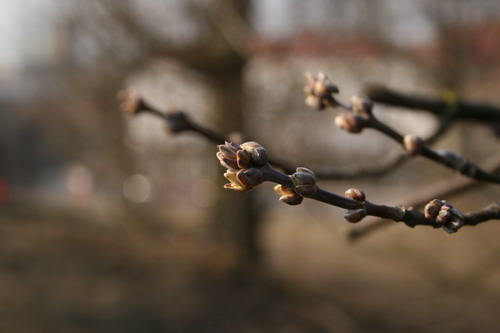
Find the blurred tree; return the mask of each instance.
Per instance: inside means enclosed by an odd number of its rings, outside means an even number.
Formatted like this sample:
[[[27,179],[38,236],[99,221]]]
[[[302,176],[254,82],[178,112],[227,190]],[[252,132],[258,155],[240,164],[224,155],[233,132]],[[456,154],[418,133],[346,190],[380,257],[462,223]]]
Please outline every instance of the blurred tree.
[[[71,17],[60,24],[60,41],[58,45],[58,55],[61,64],[60,71],[72,93],[65,102],[73,104],[73,111],[59,117],[61,122],[49,124],[52,129],[56,127],[62,136],[73,140],[54,143],[66,147],[68,154],[89,150],[104,157],[88,161],[107,175],[104,179],[115,180],[111,187],[120,186],[125,176],[133,171],[132,156],[121,139],[125,136],[123,122],[116,110],[115,94],[123,85],[127,77],[142,69],[154,60],[161,59],[173,60],[200,74],[211,94],[211,112],[215,121],[214,126],[224,134],[244,129],[243,116],[245,109],[245,99],[243,89],[243,70],[250,56],[247,49],[251,34],[248,23],[250,13],[249,0],[229,1],[223,0],[174,2],[161,4],[110,0],[105,2],[93,1],[76,4]],[[230,195],[224,191],[214,214],[216,238],[233,245],[237,252],[237,261],[246,263],[257,260],[259,256],[258,235],[259,218],[252,194],[246,197]],[[182,20],[188,20],[193,32],[186,35],[183,31],[169,31],[170,27],[183,24]],[[67,142],[81,142],[80,150],[67,146]],[[163,17],[165,21],[152,23],[150,17]],[[224,180],[219,174],[218,183],[222,187]]]

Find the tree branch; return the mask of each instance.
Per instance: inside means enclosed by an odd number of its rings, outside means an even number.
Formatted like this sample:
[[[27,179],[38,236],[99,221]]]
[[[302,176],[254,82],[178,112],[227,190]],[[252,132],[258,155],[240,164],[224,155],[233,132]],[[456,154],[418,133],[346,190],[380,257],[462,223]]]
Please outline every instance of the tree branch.
[[[454,104],[455,111],[453,116],[457,118],[471,119],[485,123],[497,122],[500,121],[500,108],[487,104],[476,103],[460,100],[453,101],[452,103],[446,98],[437,99],[427,98],[405,94],[396,91],[379,85],[369,85],[364,90],[365,93],[372,101],[393,106],[402,107],[414,110],[424,110],[439,116],[446,114],[451,104]]]
[[[166,113],[159,110],[150,105],[133,89],[129,89],[119,93],[120,106],[123,113],[127,115],[136,115],[140,113],[146,113],[157,117],[163,120],[171,133],[179,133],[185,131],[192,131],[199,134],[215,144],[221,144],[227,141],[236,141],[231,139],[231,134],[225,135],[209,129],[193,120],[184,111],[174,111]],[[368,165],[363,165],[345,170],[329,170],[317,173],[317,178],[334,180],[349,179],[364,177],[378,176],[390,172],[407,160],[407,156],[402,154],[393,157],[390,159]],[[294,168],[290,167],[288,163],[274,159],[269,162],[277,168],[282,169],[285,173],[290,174],[294,172]]]
[[[500,184],[500,175],[487,172],[458,154],[448,150],[435,151],[430,147],[419,137],[412,135],[403,136],[393,129],[376,118],[372,111],[373,107],[373,102],[369,99],[359,96],[352,96],[351,101],[351,105],[346,105],[335,99],[333,95],[338,92],[338,88],[328,79],[324,73],[320,73],[317,78],[313,77],[309,74],[307,76],[308,83],[305,89],[307,95],[306,102],[309,105],[319,110],[323,110],[327,107],[340,108],[343,112],[337,116],[335,120],[338,127],[352,133],[359,133],[365,128],[371,128],[377,130],[401,145],[411,156],[420,155],[478,181]]]
[[[301,203],[304,197],[323,202],[341,208],[348,209],[344,219],[350,222],[355,223],[359,222],[367,216],[374,216],[403,223],[412,228],[418,225],[430,226],[436,228],[442,228],[449,233],[454,233],[465,225],[475,225],[493,219],[500,219],[500,202],[496,202],[476,212],[470,212],[464,215],[448,202],[435,199],[430,201],[422,212],[411,207],[379,205],[366,200],[365,194],[357,189],[348,189],[344,196],[321,189],[316,183],[316,177],[313,171],[306,168],[297,168],[295,173],[289,176],[274,169],[268,162],[266,150],[256,142],[249,142],[239,145],[227,142],[223,145],[219,145],[217,156],[220,162],[227,170],[224,176],[230,181],[225,188],[241,192],[249,191],[265,181],[277,183],[275,190],[281,196],[280,200],[293,206]]]
[[[485,184],[467,178],[463,178],[450,181],[448,179],[428,187],[420,190],[409,198],[401,200],[401,203],[406,206],[419,207],[423,207],[428,202],[428,198],[433,197],[444,197],[455,196],[466,191]],[[353,241],[356,241],[367,236],[372,233],[379,230],[384,227],[392,225],[391,221],[383,219],[379,219],[362,225],[357,225],[349,231],[348,238]],[[493,172],[500,172],[500,154],[488,160],[485,164],[485,168]]]

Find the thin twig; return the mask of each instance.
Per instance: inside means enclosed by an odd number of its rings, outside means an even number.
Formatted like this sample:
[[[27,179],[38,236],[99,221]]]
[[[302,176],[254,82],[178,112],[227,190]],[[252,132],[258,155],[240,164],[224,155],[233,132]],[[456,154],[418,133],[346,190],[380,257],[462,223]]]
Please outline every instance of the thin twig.
[[[445,99],[434,99],[400,93],[394,90],[378,85],[372,85],[365,88],[364,91],[369,98],[375,102],[381,103],[389,105],[408,108],[414,110],[424,110],[432,113],[436,115],[441,116],[446,113],[450,102]],[[490,123],[496,121],[500,121],[500,108],[492,105],[476,103],[460,100],[454,102],[456,110],[454,117],[474,120],[486,123]]]
[[[182,111],[163,112],[148,104],[135,90],[129,90],[121,93],[119,97],[121,100],[121,109],[125,114],[134,115],[141,113],[151,114],[163,120],[171,133],[179,133],[185,131],[192,131],[199,134],[215,144],[221,144],[226,141],[230,141],[230,135],[224,135],[208,128],[198,123]],[[350,168],[347,170],[325,170],[317,172],[317,177],[321,179],[340,180],[350,179],[364,177],[371,177],[383,175],[395,169],[408,159],[403,153],[388,160],[383,160],[378,163],[372,163],[369,165],[361,165],[355,168]],[[289,174],[293,173],[294,169],[285,162],[275,159],[271,159],[269,163]]]
[[[319,201],[338,207],[347,209],[346,220],[355,223],[360,221],[367,216],[374,216],[403,223],[412,228],[418,225],[430,226],[436,228],[442,228],[449,233],[453,233],[465,225],[474,225],[494,219],[500,219],[500,202],[496,202],[478,211],[463,214],[447,202],[435,199],[430,201],[422,212],[411,207],[379,205],[366,200],[365,194],[361,191],[356,189],[349,189],[344,196],[321,189],[316,183],[316,176],[311,170],[304,168],[297,168],[295,173],[289,176],[273,168],[267,161],[267,155],[264,148],[255,142],[247,142],[240,145],[229,143],[217,146],[219,150],[217,156],[223,166],[229,169],[224,175],[230,182],[224,187],[237,191],[244,192],[252,189],[264,181],[268,181],[280,184],[274,189],[281,195],[280,200],[292,205],[301,204],[303,197]]]
[[[468,178],[462,178],[451,181],[448,179],[420,190],[409,198],[401,200],[401,204],[405,206],[417,207],[423,207],[431,197],[438,198],[443,198],[451,196],[455,196],[476,187],[483,186],[484,184]],[[377,219],[377,220],[354,226],[348,233],[348,238],[353,241],[359,240],[387,226],[394,225],[391,221],[384,219]],[[500,154],[485,162],[485,168],[494,172],[500,172]]]
[[[320,73],[316,79],[310,75],[307,76],[308,84],[305,89],[307,96],[306,103],[313,106],[319,110],[323,110],[327,107],[340,108],[343,112],[336,117],[336,124],[341,128],[352,133],[359,133],[365,128],[371,128],[377,130],[401,145],[412,156],[420,155],[478,181],[500,184],[500,175],[484,171],[477,165],[467,160],[460,155],[448,150],[435,151],[420,138],[416,136],[410,135],[403,136],[391,127],[377,119],[372,111],[373,103],[370,99],[354,95],[351,99],[352,105],[346,105],[334,98],[333,94],[338,92],[338,88],[331,83],[324,73]]]

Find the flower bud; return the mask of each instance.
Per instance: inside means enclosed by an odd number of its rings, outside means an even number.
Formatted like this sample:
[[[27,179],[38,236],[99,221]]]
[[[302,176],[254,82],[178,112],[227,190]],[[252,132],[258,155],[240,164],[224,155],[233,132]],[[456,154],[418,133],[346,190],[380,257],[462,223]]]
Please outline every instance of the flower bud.
[[[457,231],[464,225],[464,218],[462,213],[458,210],[454,208],[449,202],[440,200],[434,199],[425,206],[424,211],[425,217],[434,220],[436,226],[441,227],[448,233],[453,233]]]
[[[436,218],[436,222],[440,225],[442,225],[447,222],[451,219],[451,214],[449,211],[449,206],[443,205],[439,211],[437,216]]]
[[[406,135],[403,141],[405,149],[408,153],[412,156],[418,155],[423,149],[425,144],[423,140],[419,137],[414,135]]]
[[[258,166],[264,166],[267,162],[267,153],[264,147],[257,143],[258,142],[254,142],[250,141],[252,142],[248,142],[241,144],[241,148],[250,154],[251,162]]]
[[[224,145],[218,145],[219,153],[221,153],[225,159],[226,158],[236,160],[236,155],[237,149],[229,144],[227,141]]]
[[[224,175],[224,177],[231,182],[226,184],[225,183],[224,188],[236,191],[243,192],[249,191],[251,188],[244,186],[238,178],[237,173],[240,171],[232,169],[228,169]]]
[[[317,77],[312,76],[309,72],[305,74],[307,82],[304,88],[304,92],[306,93],[306,98],[305,103],[309,106],[318,110],[324,109],[328,104],[328,98],[331,98],[332,93],[337,93],[339,92],[338,88],[334,85],[332,83],[324,72],[319,72]]]
[[[242,169],[251,167],[250,166],[251,160],[251,155],[248,151],[244,150],[238,150],[236,154],[237,158],[237,162],[238,168]]]
[[[312,170],[302,167],[297,168],[295,173],[291,175],[291,177],[295,187],[295,192],[303,196],[308,196],[312,195],[316,192],[317,188],[316,183],[316,176]]]
[[[352,110],[356,113],[360,114],[361,115],[371,115],[372,113],[373,106],[373,102],[369,99],[365,97],[357,95],[353,95],[351,98]]]
[[[362,130],[366,125],[366,120],[359,116],[351,113],[344,113],[344,112],[340,114],[335,118],[335,123],[339,128],[347,131],[351,133],[358,133],[362,131]]]
[[[360,222],[363,218],[367,216],[367,213],[365,209],[354,209],[356,210],[351,210],[347,211],[347,214],[343,218],[349,222],[354,223]]]
[[[306,105],[313,109],[319,110],[323,110],[326,106],[327,105],[323,103],[321,98],[317,96],[309,95],[307,95],[304,101]]]
[[[216,155],[219,160],[221,165],[229,169],[238,169],[240,168],[237,161],[237,153],[241,148],[241,147],[233,143],[226,142],[224,145],[217,145],[218,151]]]
[[[425,217],[431,219],[436,219],[436,218],[438,215],[440,209],[443,205],[443,203],[441,200],[435,199],[431,201],[425,206],[424,211]]]
[[[303,202],[303,197],[294,192],[295,191],[280,184],[279,184],[274,187],[275,192],[279,194],[280,196],[279,200],[290,205],[297,205]]]
[[[443,229],[448,233],[454,233],[458,231],[464,224],[463,218],[455,217],[447,223],[448,224],[443,225]]]
[[[359,189],[351,188],[347,190],[346,189],[345,195],[346,197],[359,201],[365,201],[366,199],[365,193]]]
[[[237,178],[241,184],[245,187],[250,189],[262,183],[263,181],[263,174],[261,170],[257,168],[251,168],[247,169],[243,169],[237,172]]]
[[[458,231],[464,224],[464,217],[462,213],[458,210],[450,206],[446,206],[444,207],[449,207],[446,214],[447,218],[443,223],[443,228],[446,232],[450,233],[454,233]]]

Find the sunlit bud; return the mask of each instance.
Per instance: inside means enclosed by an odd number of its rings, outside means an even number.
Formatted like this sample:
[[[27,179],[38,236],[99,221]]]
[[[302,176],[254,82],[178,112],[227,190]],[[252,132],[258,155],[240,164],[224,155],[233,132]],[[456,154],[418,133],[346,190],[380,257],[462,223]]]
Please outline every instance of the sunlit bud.
[[[454,218],[447,223],[448,224],[443,225],[443,229],[448,233],[454,233],[458,231],[464,225],[463,216],[462,218],[458,217],[454,217]]]
[[[267,153],[264,147],[263,147],[259,144],[256,142],[250,141],[252,142],[248,142],[241,144],[241,148],[249,153],[251,158],[251,162],[258,166],[264,166],[267,162]]]
[[[440,200],[434,199],[426,205],[424,209],[424,213],[427,218],[433,219],[436,225],[442,227],[445,231],[449,233],[453,233],[457,231],[464,225],[464,218],[462,213],[458,210],[454,208],[449,202]]]
[[[365,97],[357,95],[353,95],[351,98],[352,110],[357,113],[361,115],[370,115],[372,112],[373,106],[373,102],[369,99]]]
[[[425,144],[423,140],[419,137],[414,135],[406,135],[404,138],[404,146],[406,151],[412,156],[418,155],[423,149]]]
[[[437,216],[436,218],[436,222],[441,225],[449,221],[451,217],[451,213],[448,208],[450,206],[447,206],[443,205],[439,211]]]
[[[252,188],[249,188],[243,185],[238,178],[237,174],[240,170],[229,169],[224,173],[224,177],[231,182],[224,185],[225,188],[228,189],[241,192],[245,192],[250,190]]]
[[[359,189],[351,188],[347,190],[346,189],[345,195],[346,197],[359,201],[365,201],[366,199],[365,193]]]
[[[306,79],[306,86],[304,87],[304,91],[307,95],[305,102],[310,107],[320,110],[324,109],[328,104],[328,99],[333,93],[337,93],[339,92],[338,88],[334,85],[332,83],[324,72],[319,72],[317,77],[315,77],[309,73],[305,73]]]
[[[239,169],[236,159],[233,159],[225,158],[223,154],[219,152],[216,153],[217,157],[219,160],[221,165],[229,169]]]
[[[436,219],[440,210],[443,205],[443,201],[436,199],[434,199],[427,204],[424,209],[425,218]]]
[[[250,166],[251,159],[251,155],[248,151],[244,150],[240,150],[236,152],[237,160],[237,164],[240,169],[249,168]]]
[[[351,210],[347,211],[347,213],[344,217],[344,219],[348,221],[348,222],[355,223],[359,222],[368,215],[365,209],[354,209],[356,210]]]
[[[320,97],[311,95],[307,95],[304,101],[306,105],[314,109],[319,110],[323,110],[326,106],[327,105],[323,103]]]
[[[218,145],[219,152],[226,158],[232,159],[236,159],[236,155],[237,149],[236,149],[232,146],[226,142],[226,144],[222,145]]]
[[[335,118],[335,123],[339,128],[347,131],[351,133],[358,133],[362,131],[362,130],[366,125],[366,120],[359,116],[351,113],[344,113],[344,112],[340,114]]]
[[[442,226],[445,231],[449,233],[454,233],[458,231],[464,224],[464,217],[462,213],[458,210],[449,206],[443,206],[442,210],[444,207],[448,207],[446,214],[446,218],[443,222]]]
[[[238,172],[237,173],[237,178],[240,183],[245,187],[250,189],[262,183],[263,181],[263,174],[261,170],[257,168],[250,168],[248,169],[243,169]]]
[[[303,167],[298,167],[293,175],[291,175],[294,185],[315,185],[316,183],[316,176],[313,171],[307,168]]]
[[[221,165],[229,169],[238,169],[240,168],[237,161],[237,153],[241,148],[241,147],[233,143],[226,142],[224,145],[217,145],[219,151],[215,154],[220,161]]]
[[[144,110],[149,108],[136,89],[131,88],[124,90],[120,91],[117,96],[120,103],[120,109],[124,114],[129,115],[135,115],[140,112]]]
[[[303,196],[308,196],[312,195],[316,192],[317,188],[316,183],[316,175],[309,169],[302,167],[297,168],[295,173],[291,175],[292,180],[294,184],[295,188],[294,187],[295,192]]]
[[[289,188],[285,187],[280,184],[279,184],[274,187],[275,192],[279,194],[280,196],[279,200],[290,205],[297,205],[303,202],[303,197],[299,195],[293,190]]]

